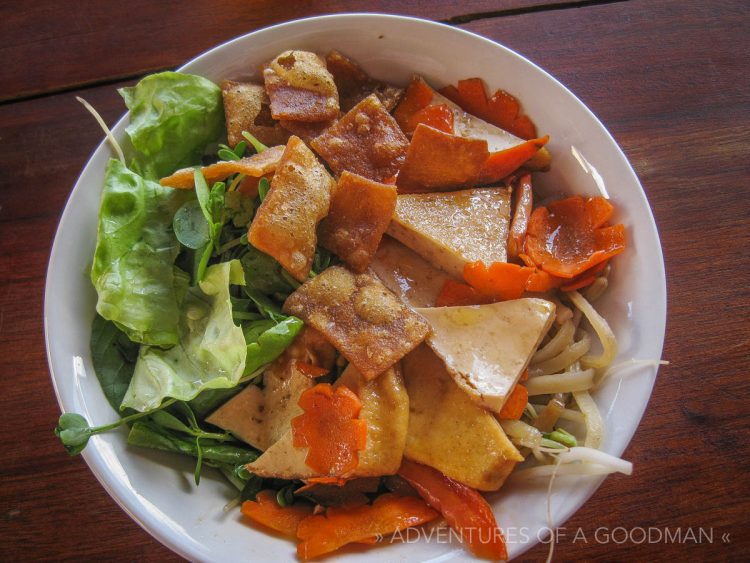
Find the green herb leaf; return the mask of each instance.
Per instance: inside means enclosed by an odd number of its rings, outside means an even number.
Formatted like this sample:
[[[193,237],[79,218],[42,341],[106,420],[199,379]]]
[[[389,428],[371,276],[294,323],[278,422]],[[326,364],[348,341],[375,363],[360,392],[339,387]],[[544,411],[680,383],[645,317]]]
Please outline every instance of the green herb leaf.
[[[210,240],[210,233],[209,224],[206,220],[200,204],[198,200],[191,200],[182,205],[175,215],[173,221],[173,229],[176,236],[180,243],[186,247],[194,250],[203,248]]]
[[[247,131],[242,131],[242,136],[253,146],[257,153],[260,153],[266,150],[268,147],[262,143]]]
[[[263,489],[263,479],[254,474],[250,474],[240,494],[240,501],[243,502],[250,500],[251,501],[255,501],[258,493]],[[244,466],[241,466],[244,470]]]
[[[281,265],[273,258],[250,245],[245,253],[240,260],[245,274],[247,288],[268,295],[279,293],[287,295],[296,289],[284,276],[284,271]]]
[[[92,324],[90,346],[93,366],[95,373],[106,398],[114,410],[119,412],[120,405],[130,383],[138,354],[139,345],[131,341],[114,323],[96,315]]]
[[[240,157],[236,155],[233,151],[229,149],[221,148],[217,153],[220,159],[224,161],[235,161],[240,160]]]
[[[259,180],[258,186],[258,195],[261,202],[265,199],[270,189],[270,183],[267,178],[264,177]]]
[[[91,428],[85,418],[79,414],[71,413],[65,413],[59,418],[58,425],[54,431],[55,435],[59,438],[70,455],[76,455],[83,450],[92,434]]]

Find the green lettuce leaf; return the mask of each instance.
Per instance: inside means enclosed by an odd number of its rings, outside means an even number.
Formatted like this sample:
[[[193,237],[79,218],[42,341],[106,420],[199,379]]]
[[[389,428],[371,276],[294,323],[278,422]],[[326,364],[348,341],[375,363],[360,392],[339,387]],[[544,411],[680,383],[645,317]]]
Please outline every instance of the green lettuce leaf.
[[[130,112],[130,123],[126,130],[135,152],[129,164],[130,168],[149,179],[157,179],[169,175],[177,169],[200,163],[200,158],[207,145],[219,139],[224,130],[225,124],[221,91],[219,87],[203,77],[175,72],[163,72],[145,77],[136,86],[119,89]]]
[[[129,407],[141,412],[158,407],[166,397],[189,401],[206,389],[232,388],[238,384],[245,367],[247,348],[242,329],[234,325],[229,284],[244,285],[244,275],[238,260],[212,265],[207,269],[205,277],[198,287],[189,289],[184,301],[180,324],[181,339],[177,345],[167,350],[145,346],[141,348],[130,385],[121,405],[121,409]]]
[[[131,381],[138,354],[139,345],[131,341],[126,334],[119,330],[116,325],[97,314],[92,324],[90,345],[93,367],[105,396],[113,409],[118,410]]]
[[[247,356],[244,374],[248,375],[277,358],[292,342],[303,326],[303,322],[295,317],[288,317],[278,322],[271,320],[260,320],[249,323],[244,332],[247,343]]]
[[[169,346],[178,343],[179,304],[189,282],[188,276],[173,264],[181,247],[171,228],[173,215],[186,199],[194,196],[184,191],[165,188],[132,172],[117,160],[111,159],[107,166],[99,216],[97,242],[91,274],[91,280],[98,294],[97,311],[103,318],[112,321],[134,341],[150,345]]]

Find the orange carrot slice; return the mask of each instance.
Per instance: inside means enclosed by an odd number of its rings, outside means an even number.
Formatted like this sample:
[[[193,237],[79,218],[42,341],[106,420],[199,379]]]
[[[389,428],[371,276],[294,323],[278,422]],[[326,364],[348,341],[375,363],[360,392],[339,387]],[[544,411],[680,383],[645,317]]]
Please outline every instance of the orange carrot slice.
[[[405,133],[411,133],[416,126],[409,130],[409,122],[411,117],[416,113],[429,105],[433,97],[433,91],[427,84],[417,77],[415,77],[407,88],[401,101],[394,112],[394,117],[399,125]]]
[[[484,163],[480,176],[482,183],[490,183],[499,181],[506,177],[515,171],[535,155],[549,140],[549,135],[545,135],[544,137],[532,139],[520,144],[498,152],[491,153],[489,157]]]
[[[624,226],[621,224],[607,227],[603,226],[611,216],[613,208],[607,200],[601,197],[596,197],[585,200],[579,196],[576,196],[552,203],[547,207],[539,207],[532,213],[525,242],[525,251],[529,258],[540,268],[549,274],[562,278],[571,279],[602,262],[622,252],[625,248]]]
[[[310,447],[305,462],[309,467],[322,474],[332,476],[346,476],[358,466],[358,451],[365,449],[367,426],[364,420],[357,420],[362,406],[360,400],[350,389],[342,385],[334,389],[330,384],[322,383],[302,393],[298,404],[305,412],[291,420],[294,447]]]
[[[502,408],[496,417],[502,420],[516,420],[520,419],[528,402],[528,390],[522,385],[517,383]],[[524,373],[528,374],[527,369]]]
[[[416,112],[408,119],[407,130],[411,133],[421,123],[450,134],[454,133],[454,112],[445,104],[431,105]]]
[[[398,474],[410,484],[429,505],[440,512],[454,531],[461,535],[473,553],[479,557],[497,560],[507,560],[507,552],[503,535],[497,524],[492,510],[484,498],[475,490],[449,478],[433,468],[404,459]]]
[[[256,501],[246,501],[242,504],[241,513],[256,522],[290,537],[296,537],[299,523],[306,518],[312,515],[313,509],[309,504],[297,503],[291,506],[281,507],[276,500],[276,494],[272,491],[260,491],[256,497]]]
[[[379,496],[373,504],[347,508],[329,508],[324,515],[309,516],[300,522],[296,533],[301,542],[297,545],[297,553],[301,560],[308,560],[332,552],[349,543],[373,543],[373,538],[392,533],[430,521],[437,517],[437,512],[427,506],[422,499],[415,497],[402,497],[390,493]]]
[[[482,294],[497,300],[508,300],[520,298],[526,289],[527,283],[534,270],[530,268],[510,263],[494,262],[488,267],[479,261],[464,265],[464,279]]]
[[[524,174],[519,179],[514,191],[515,199],[515,207],[513,217],[509,231],[507,248],[509,258],[517,258],[519,254],[523,249],[523,245],[527,229],[533,206],[533,194],[530,174]]]
[[[442,307],[473,305],[481,304],[487,302],[487,298],[470,285],[460,283],[450,279],[446,280],[436,300],[435,307]]]

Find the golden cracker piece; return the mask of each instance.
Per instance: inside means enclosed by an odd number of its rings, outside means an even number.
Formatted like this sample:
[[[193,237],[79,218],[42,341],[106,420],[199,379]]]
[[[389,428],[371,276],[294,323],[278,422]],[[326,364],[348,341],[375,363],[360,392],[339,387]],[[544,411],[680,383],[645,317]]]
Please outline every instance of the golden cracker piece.
[[[263,85],[224,80],[221,85],[226,122],[228,143],[232,147],[243,141],[242,132],[247,131],[264,144],[268,146],[285,144],[289,136],[288,132],[283,129],[278,122],[272,119],[269,105],[270,101]]]
[[[409,142],[394,119],[375,95],[370,95],[355,106],[336,123],[312,141],[311,146],[327,163],[336,175],[349,171],[375,181],[382,182],[396,175],[404,161]]]
[[[342,112],[347,112],[368,95],[375,94],[388,112],[392,111],[396,107],[405,90],[373,79],[357,64],[334,49],[326,57],[326,66],[333,76],[338,91],[340,107]]]
[[[299,137],[291,136],[276,170],[268,194],[258,209],[249,230],[248,240],[256,248],[275,258],[293,277],[301,282],[306,280],[311,269],[317,243],[317,224],[328,214],[332,190],[336,187],[334,180],[312,152]]]
[[[264,68],[263,73],[266,90],[270,99],[270,108],[273,119],[312,122],[330,121],[339,115],[338,93],[332,76],[325,66],[325,61],[315,53],[290,49],[280,54]]]
[[[355,274],[343,266],[333,266],[306,282],[291,295],[284,304],[284,313],[297,316],[318,330],[368,379],[373,379],[384,372],[420,343],[428,334],[429,326],[421,316],[405,306],[371,273]]]
[[[318,234],[321,245],[333,252],[356,272],[361,273],[365,271],[378,248],[381,239],[390,222],[396,206],[397,193],[395,186],[383,184],[369,180],[361,176],[345,171],[340,177],[331,200],[329,214],[319,225]]]

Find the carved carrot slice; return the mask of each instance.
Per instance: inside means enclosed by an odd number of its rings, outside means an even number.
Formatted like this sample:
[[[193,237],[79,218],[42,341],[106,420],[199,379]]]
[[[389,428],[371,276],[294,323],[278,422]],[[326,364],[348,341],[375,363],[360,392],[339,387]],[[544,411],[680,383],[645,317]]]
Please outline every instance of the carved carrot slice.
[[[297,529],[297,536],[302,542],[298,544],[297,553],[301,560],[308,560],[336,550],[349,543],[374,543],[373,538],[389,534],[433,520],[439,514],[418,497],[403,497],[388,493],[378,497],[372,505],[366,505],[349,508],[329,508],[324,515],[311,516],[302,520]]]
[[[398,473],[403,478],[412,486],[429,505],[441,513],[453,530],[460,534],[473,553],[480,557],[496,560],[507,560],[507,552],[502,532],[498,527],[492,510],[480,493],[469,487],[451,479],[434,469],[405,459]]]
[[[394,117],[399,125],[405,133],[409,133],[413,131],[416,126],[409,128],[409,122],[412,116],[416,113],[429,105],[433,97],[433,91],[425,82],[415,77],[407,88],[403,98],[394,112]]]
[[[600,263],[622,252],[625,248],[624,226],[620,224],[607,227],[603,226],[611,217],[613,209],[611,204],[603,197],[596,197],[585,200],[579,196],[576,196],[552,203],[547,207],[539,207],[533,213],[530,220],[525,243],[526,254],[540,268],[550,274],[561,278],[572,279]]]
[[[312,514],[313,510],[311,505],[299,503],[285,507],[281,507],[276,500],[276,494],[271,491],[260,491],[256,497],[256,501],[246,501],[242,504],[241,513],[256,522],[290,537],[296,537],[299,523]]]
[[[358,451],[365,448],[367,427],[366,422],[362,420],[357,420],[362,406],[360,400],[350,389],[342,385],[335,389],[329,384],[321,383],[303,393],[298,403],[304,412],[291,420],[294,447],[309,447],[305,462],[309,467],[322,474],[330,476],[345,476],[353,471],[358,465]]]
[[[407,130],[411,133],[421,123],[450,134],[454,133],[454,112],[445,104],[430,105],[414,113],[408,120]]]
[[[534,272],[533,268],[502,262],[494,262],[488,267],[480,261],[467,264],[464,268],[464,279],[482,294],[497,300],[508,300],[520,298],[526,289],[528,280]]]
[[[469,285],[460,283],[448,278],[445,282],[436,300],[435,307],[441,307],[475,305],[487,303],[488,299],[473,287]]]
[[[516,420],[520,419],[528,402],[528,391],[523,385],[517,384],[513,389],[502,408],[496,417],[502,420]],[[525,370],[524,374],[528,374],[528,370]]]

